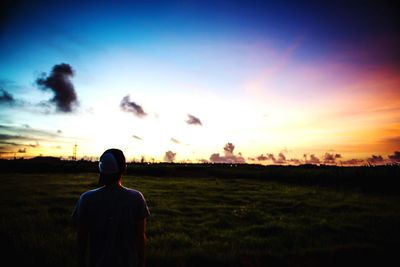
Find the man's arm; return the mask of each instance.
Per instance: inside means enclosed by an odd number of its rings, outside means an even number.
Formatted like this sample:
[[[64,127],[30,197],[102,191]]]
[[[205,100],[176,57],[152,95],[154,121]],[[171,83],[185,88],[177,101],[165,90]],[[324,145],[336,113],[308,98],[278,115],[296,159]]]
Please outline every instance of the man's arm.
[[[139,267],[144,267],[145,265],[144,257],[145,255],[145,245],[146,239],[145,235],[146,231],[146,218],[144,218],[144,219],[137,222],[137,242],[136,246],[137,250],[138,264]]]
[[[80,223],[80,224],[77,225],[77,239],[78,259],[78,266],[81,267],[85,267],[86,265],[86,252],[88,240],[88,231],[86,226]]]

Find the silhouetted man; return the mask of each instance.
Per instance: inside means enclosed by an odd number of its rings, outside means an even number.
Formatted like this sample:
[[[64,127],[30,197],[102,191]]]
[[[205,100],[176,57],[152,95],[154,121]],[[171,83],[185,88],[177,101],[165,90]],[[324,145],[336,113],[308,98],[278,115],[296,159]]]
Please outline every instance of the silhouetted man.
[[[149,211],[143,195],[138,191],[121,186],[121,177],[126,167],[125,158],[123,152],[117,149],[109,149],[104,152],[101,157],[99,163],[99,168],[100,172],[99,183],[104,186],[86,192],[81,195],[73,213],[73,220],[77,227],[78,250],[79,266],[86,266],[86,248],[89,247],[89,263],[91,267],[119,267],[144,266],[144,258],[146,219],[149,215]]]

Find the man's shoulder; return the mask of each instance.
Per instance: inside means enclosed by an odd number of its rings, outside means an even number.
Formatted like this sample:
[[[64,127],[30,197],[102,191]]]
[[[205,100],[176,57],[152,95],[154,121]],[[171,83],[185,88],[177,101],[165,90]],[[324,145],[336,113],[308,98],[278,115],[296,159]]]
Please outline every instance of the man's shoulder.
[[[123,187],[123,190],[126,195],[133,198],[142,198],[144,199],[143,195],[140,191],[126,187]]]
[[[99,194],[102,189],[102,187],[94,189],[84,192],[80,197],[80,199],[83,200],[89,199],[94,197],[98,194]]]

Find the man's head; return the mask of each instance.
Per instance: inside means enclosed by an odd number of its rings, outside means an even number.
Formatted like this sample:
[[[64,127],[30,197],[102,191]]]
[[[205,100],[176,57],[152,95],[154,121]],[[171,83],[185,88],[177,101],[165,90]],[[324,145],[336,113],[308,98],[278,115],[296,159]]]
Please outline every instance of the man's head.
[[[112,184],[118,182],[121,178],[122,173],[126,170],[126,164],[125,157],[122,151],[118,149],[107,149],[101,156],[99,162],[99,169],[100,173],[99,184],[104,185]]]

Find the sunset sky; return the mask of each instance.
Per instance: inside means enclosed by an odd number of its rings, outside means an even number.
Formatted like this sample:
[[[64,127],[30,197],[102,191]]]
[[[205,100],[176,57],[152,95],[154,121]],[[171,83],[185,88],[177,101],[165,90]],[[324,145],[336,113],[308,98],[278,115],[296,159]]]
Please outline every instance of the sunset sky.
[[[278,4],[269,4],[264,1],[109,1],[83,1],[5,1],[0,8],[0,157],[70,156],[76,143],[78,157],[97,157],[107,148],[115,147],[123,150],[128,160],[139,159],[143,156],[148,160],[162,161],[167,160],[199,162],[241,162],[267,164],[327,163],[362,164],[367,160],[376,164],[400,160],[400,123],[400,42],[394,6],[383,1],[282,1]]]

